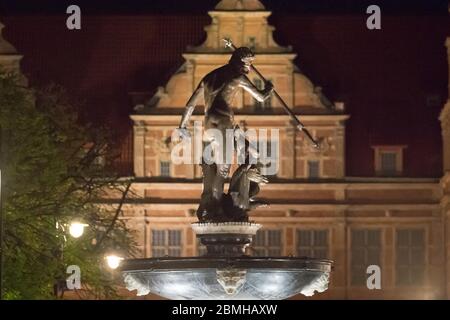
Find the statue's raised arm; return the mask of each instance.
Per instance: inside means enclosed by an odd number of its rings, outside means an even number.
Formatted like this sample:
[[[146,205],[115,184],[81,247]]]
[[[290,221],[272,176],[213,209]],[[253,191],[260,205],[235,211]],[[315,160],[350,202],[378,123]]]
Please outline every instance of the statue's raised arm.
[[[199,98],[200,98],[204,91],[203,81],[202,80],[194,91],[187,103],[182,117],[180,123],[179,128],[182,129],[186,129],[187,125],[192,114],[197,104]]]

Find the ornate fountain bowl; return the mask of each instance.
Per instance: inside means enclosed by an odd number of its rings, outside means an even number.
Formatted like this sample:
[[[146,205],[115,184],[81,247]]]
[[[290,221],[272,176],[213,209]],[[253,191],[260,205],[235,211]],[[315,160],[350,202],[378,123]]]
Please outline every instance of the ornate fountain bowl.
[[[205,256],[201,257],[178,258],[172,257],[126,260],[121,264],[121,269],[127,289],[131,291],[137,290],[137,295],[141,296],[153,293],[165,298],[181,300],[238,300],[242,299],[251,300],[275,300],[284,299],[300,294],[311,296],[316,292],[322,292],[327,290],[333,261],[307,258],[281,257],[250,257],[245,254],[245,250],[251,243],[254,236],[261,225],[247,222],[226,222],[224,223],[196,223],[191,225],[202,244],[206,246],[207,252]]]
[[[273,300],[286,299],[295,295],[300,294],[311,296],[316,292],[324,292],[328,287],[329,277],[331,270],[331,261],[302,258],[242,257],[226,258],[209,258],[198,257],[194,258],[158,258],[126,260],[121,268],[128,290],[137,290],[137,295],[146,295],[150,293],[154,293],[164,298],[182,300],[237,300],[241,299],[256,300]]]

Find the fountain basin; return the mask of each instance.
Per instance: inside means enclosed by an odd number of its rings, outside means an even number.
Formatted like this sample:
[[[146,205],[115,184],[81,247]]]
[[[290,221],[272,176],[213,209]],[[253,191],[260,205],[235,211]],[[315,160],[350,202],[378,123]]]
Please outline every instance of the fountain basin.
[[[327,290],[333,261],[316,259],[285,257],[244,257],[226,257],[156,258],[124,260],[121,266],[121,271],[128,290],[137,290],[137,295],[145,295],[152,293],[168,299],[187,300],[275,300],[286,299],[298,294],[308,296]]]

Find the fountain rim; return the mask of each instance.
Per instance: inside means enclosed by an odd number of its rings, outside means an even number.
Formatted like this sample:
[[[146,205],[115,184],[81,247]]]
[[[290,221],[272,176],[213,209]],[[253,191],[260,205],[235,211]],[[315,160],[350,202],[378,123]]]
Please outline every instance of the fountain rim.
[[[296,257],[245,257],[166,257],[138,259],[129,259],[123,260],[119,269],[122,272],[138,272],[179,271],[210,269],[224,269],[228,268],[261,270],[266,269],[275,272],[298,271],[315,271],[328,273],[332,271],[333,261],[325,259],[319,259]]]

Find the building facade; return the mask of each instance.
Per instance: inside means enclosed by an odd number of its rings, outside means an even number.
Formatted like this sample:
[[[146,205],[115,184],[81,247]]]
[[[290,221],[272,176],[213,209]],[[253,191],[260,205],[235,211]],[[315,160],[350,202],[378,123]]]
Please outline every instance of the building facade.
[[[292,107],[315,137],[321,140],[323,147],[319,152],[310,147],[303,134],[296,130],[276,99],[261,104],[243,91],[235,98],[235,118],[241,127],[248,129],[273,128],[279,129],[278,164],[279,170],[262,189],[261,196],[272,204],[268,207],[251,212],[251,220],[264,225],[255,241],[253,254],[260,255],[304,256],[333,259],[335,263],[330,289],[316,298],[409,298],[424,299],[443,298],[447,297],[446,259],[449,243],[445,228],[448,211],[443,210],[448,201],[443,198],[443,190],[448,189],[448,173],[440,183],[439,179],[402,177],[403,151],[407,145],[385,145],[373,146],[375,173],[374,178],[358,178],[345,176],[345,127],[348,116],[343,102],[330,102],[324,95],[292,62],[296,55],[290,47],[282,47],[275,43],[272,36],[274,29],[266,20],[270,14],[259,1],[245,1],[223,0],[209,14],[213,22],[205,28],[207,41],[197,47],[189,47],[183,55],[185,63],[157,93],[151,102],[137,106],[137,112],[131,116],[134,124],[134,172],[138,182],[133,186],[140,202],[126,205],[126,218],[130,226],[138,232],[143,257],[170,256],[189,256],[201,254],[202,250],[189,226],[196,221],[195,213],[201,192],[201,168],[197,165],[176,165],[171,162],[172,143],[170,139],[173,129],[177,127],[185,105],[197,84],[206,73],[226,63],[230,55],[220,39],[231,38],[237,46],[250,46],[256,54],[255,66],[271,81],[286,103]],[[381,290],[368,290],[366,283],[368,275],[366,271],[369,265],[378,265],[381,269]],[[202,121],[202,106],[198,106],[191,120]],[[249,78],[258,86],[262,84],[255,74]],[[446,116],[444,110],[442,118],[444,129]],[[445,139],[450,146],[448,134]]]
[[[259,0],[221,0],[210,14],[212,23],[205,27],[206,41],[198,47],[188,47],[183,55],[185,63],[156,94],[150,101],[135,106],[136,111],[131,117],[133,124],[134,175],[137,181],[132,185],[133,194],[123,206],[123,218],[135,233],[141,257],[176,256],[194,256],[204,252],[189,225],[197,220],[195,214],[202,189],[200,165],[175,165],[171,160],[171,133],[178,125],[185,105],[197,84],[206,73],[226,63],[231,52],[223,46],[222,38],[231,38],[236,46],[249,46],[256,54],[255,66],[272,82],[281,96],[323,146],[319,151],[310,147],[303,134],[297,131],[275,97],[261,104],[243,91],[235,99],[235,119],[242,129],[279,129],[279,142],[271,152],[277,152],[277,174],[269,177],[270,183],[262,187],[260,197],[267,199],[271,206],[251,211],[251,220],[264,225],[255,240],[251,254],[265,256],[305,256],[335,260],[329,291],[314,296],[314,299],[450,299],[450,225],[450,97],[440,116],[444,146],[444,171],[442,179],[428,178],[409,178],[403,176],[403,155],[407,145],[373,145],[374,177],[348,177],[345,172],[345,143],[346,121],[352,116],[346,113],[344,102],[331,102],[299,69],[293,62],[296,55],[292,48],[279,46],[273,39],[274,27],[268,24],[270,13]],[[17,69],[21,56],[0,37],[0,64]],[[381,271],[381,289],[368,290],[366,268],[371,265],[378,265]],[[192,117],[192,121],[202,120],[203,106],[199,105]],[[263,84],[255,75],[249,75],[257,87]],[[447,44],[450,63],[450,39]]]

